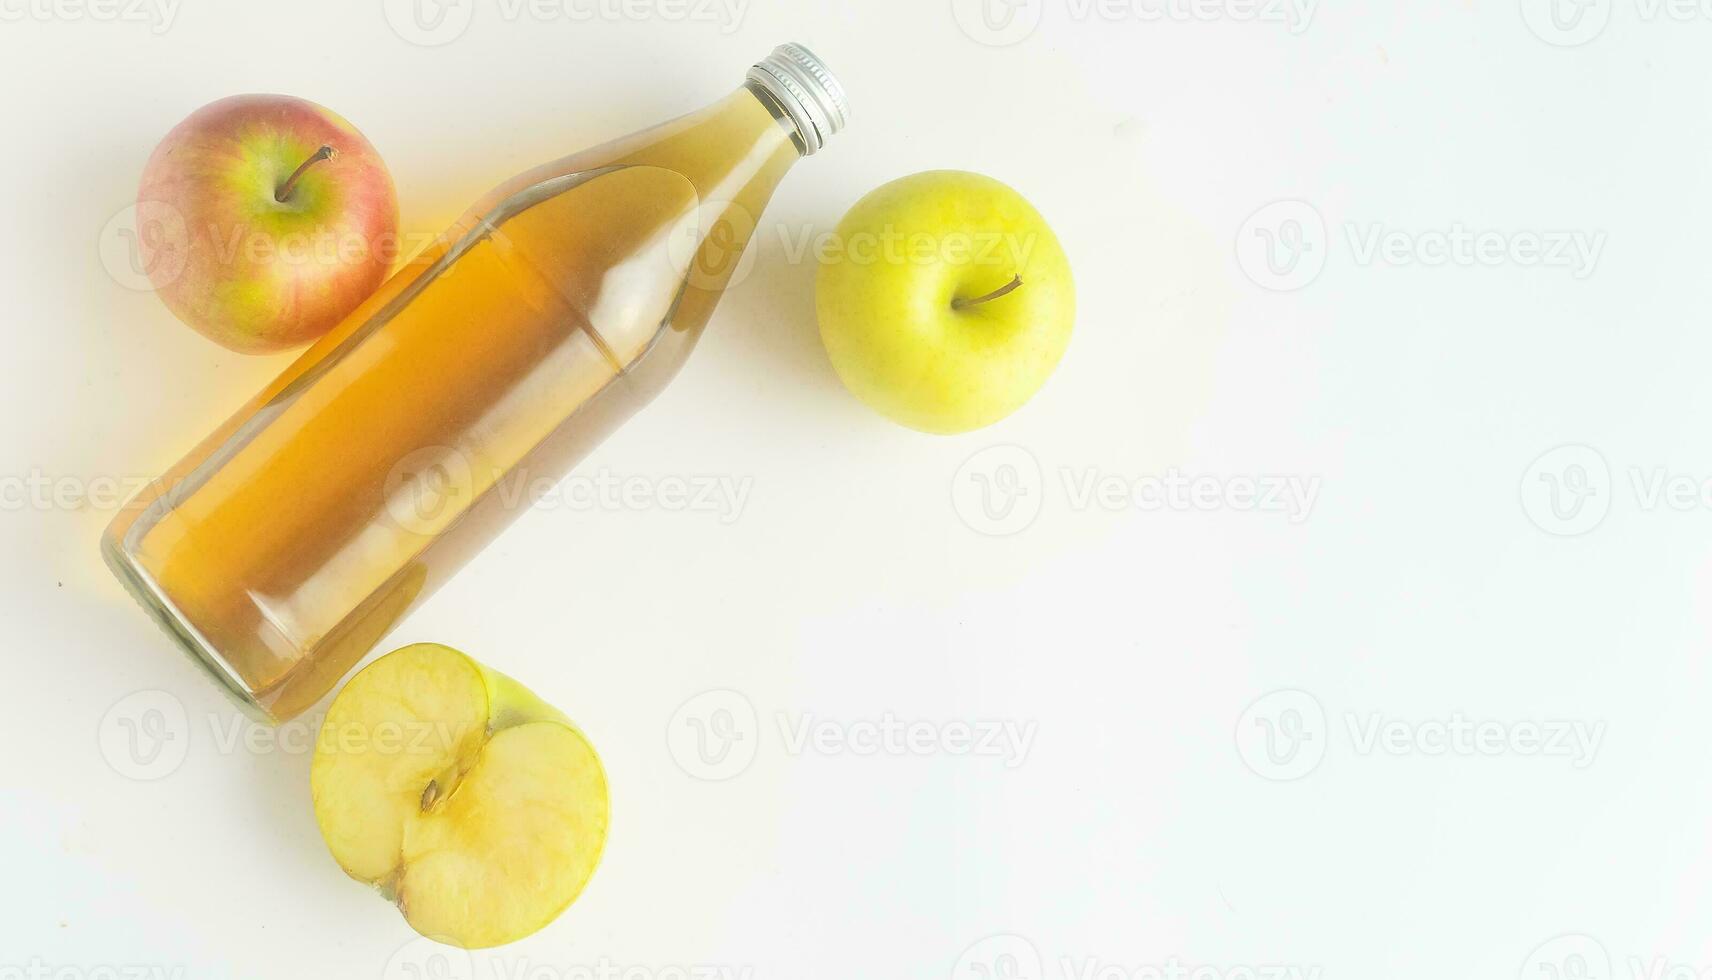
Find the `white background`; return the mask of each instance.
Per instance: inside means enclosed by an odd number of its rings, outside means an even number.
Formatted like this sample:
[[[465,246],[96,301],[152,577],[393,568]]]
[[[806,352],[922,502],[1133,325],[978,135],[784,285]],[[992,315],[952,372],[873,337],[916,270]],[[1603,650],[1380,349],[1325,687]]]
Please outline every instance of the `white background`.
[[[659,3],[455,7],[427,34],[382,0],[152,4],[0,0],[0,189],[7,353],[0,360],[0,619],[6,635],[0,707],[8,748],[0,790],[0,976],[342,977],[729,978],[1151,978],[1242,980],[1290,966],[1303,978],[1677,978],[1712,971],[1712,723],[1707,720],[1712,456],[1707,430],[1712,13],[1631,0],[1541,2],[1326,3],[1305,22],[1234,0],[1013,3],[912,0],[753,0],[737,10]],[[272,90],[322,101],[361,126],[394,170],[406,231],[435,232],[489,185],[537,163],[700,106],[735,87],[748,65],[787,38],[809,43],[841,74],[855,109],[850,130],[791,174],[762,228],[754,274],[728,296],[691,365],[665,396],[582,465],[584,477],[727,478],[750,488],[736,512],[550,507],[532,511],[389,640],[449,642],[517,676],[578,720],[603,754],[614,789],[610,846],[590,889],[553,927],[494,954],[440,957],[326,855],[308,806],[308,726],[252,732],[121,591],[96,558],[114,482],[157,474],[289,361],[224,353],[126,284],[113,230],[154,142],[193,108],[226,94]],[[898,175],[944,166],[992,173],[1031,198],[1069,249],[1081,297],[1076,336],[1056,377],[1028,408],[990,430],[950,439],[917,435],[875,417],[840,388],[814,330],[811,263],[794,262],[778,231],[825,230],[864,192]],[[803,723],[855,740],[886,720],[927,723],[928,753],[792,747]],[[1033,736],[998,755],[955,752],[958,725],[1008,724]],[[1310,510],[1256,507],[1243,488],[1285,478],[1316,491]],[[1150,504],[1171,476],[1210,479],[1203,503]],[[1597,260],[1528,261],[1529,242],[1597,244]],[[692,718],[741,737],[702,757]],[[1437,737],[1458,719],[1489,724],[1485,742]],[[1597,743],[1536,746],[1530,734],[1577,729]],[[1482,234],[1488,252],[1447,256],[1439,246]],[[126,722],[165,740],[133,755]]]

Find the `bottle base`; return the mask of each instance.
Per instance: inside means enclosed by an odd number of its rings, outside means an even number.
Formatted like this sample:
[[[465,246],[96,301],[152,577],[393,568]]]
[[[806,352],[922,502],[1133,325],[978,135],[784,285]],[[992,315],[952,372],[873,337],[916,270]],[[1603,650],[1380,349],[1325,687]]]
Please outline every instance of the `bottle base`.
[[[214,679],[233,702],[250,718],[270,724],[277,724],[279,720],[268,711],[240,679],[233,675],[219,655],[157,585],[151,576],[135,562],[110,534],[102,536],[101,551],[105,563],[134,599],[189,658]]]

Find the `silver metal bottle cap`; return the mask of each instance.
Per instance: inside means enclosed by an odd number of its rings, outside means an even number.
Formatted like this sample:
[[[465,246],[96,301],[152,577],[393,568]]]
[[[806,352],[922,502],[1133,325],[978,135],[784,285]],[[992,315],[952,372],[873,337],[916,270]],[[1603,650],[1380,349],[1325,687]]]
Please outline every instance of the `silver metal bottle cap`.
[[[786,43],[778,47],[765,59],[750,69],[747,78],[772,94],[790,114],[806,147],[805,155],[811,155],[823,147],[829,138],[843,129],[850,116],[845,90],[820,59],[804,46],[796,43]]]

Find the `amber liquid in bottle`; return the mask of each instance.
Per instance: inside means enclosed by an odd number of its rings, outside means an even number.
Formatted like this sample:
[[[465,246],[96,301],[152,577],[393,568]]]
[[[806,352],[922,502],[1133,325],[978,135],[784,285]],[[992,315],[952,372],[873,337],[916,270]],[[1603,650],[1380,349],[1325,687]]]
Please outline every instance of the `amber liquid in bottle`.
[[[670,381],[698,339],[758,218],[787,169],[843,122],[842,94],[806,50],[788,44],[759,66],[741,89],[698,113],[544,166],[505,183],[472,208],[441,240],[402,268],[372,297],[116,519],[102,540],[106,560],[145,607],[243,703],[274,719],[290,718],[318,700],[403,616],[530,503],[529,491],[555,480]],[[806,93],[761,74],[769,65],[823,88]]]

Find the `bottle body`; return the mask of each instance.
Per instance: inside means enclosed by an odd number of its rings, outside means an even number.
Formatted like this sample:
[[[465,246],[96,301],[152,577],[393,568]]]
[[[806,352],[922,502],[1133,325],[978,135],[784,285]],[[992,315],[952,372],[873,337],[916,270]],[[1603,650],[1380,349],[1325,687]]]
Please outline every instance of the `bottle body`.
[[[688,357],[777,182],[804,151],[789,111],[764,89],[748,84],[703,111],[528,172],[500,186],[468,211],[447,235],[392,276],[378,292],[115,519],[102,540],[105,559],[144,606],[244,704],[275,720],[292,717],[317,701],[396,623],[596,444],[653,397]]]

